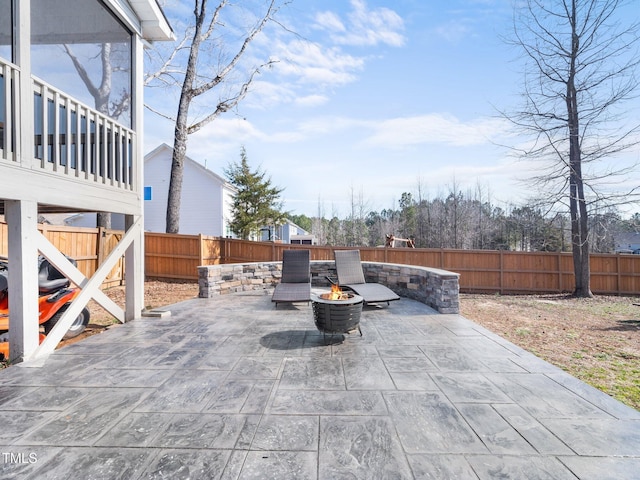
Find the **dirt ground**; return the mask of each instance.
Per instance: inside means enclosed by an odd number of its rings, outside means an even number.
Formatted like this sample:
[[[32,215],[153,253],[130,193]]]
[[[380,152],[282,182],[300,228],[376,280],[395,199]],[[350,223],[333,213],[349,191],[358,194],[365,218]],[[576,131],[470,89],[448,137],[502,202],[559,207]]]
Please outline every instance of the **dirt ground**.
[[[640,409],[640,298],[597,296],[591,299],[577,299],[562,295],[531,295],[513,296],[462,294],[460,300],[461,314],[501,336],[637,409]],[[151,281],[145,283],[145,303],[148,309],[160,307],[197,297],[198,287],[196,283],[165,282]],[[104,328],[113,323],[113,319],[97,304],[90,304],[92,320],[85,336],[101,332]],[[105,291],[117,304],[124,305],[124,287],[116,287]],[[73,339],[65,344],[80,340]]]

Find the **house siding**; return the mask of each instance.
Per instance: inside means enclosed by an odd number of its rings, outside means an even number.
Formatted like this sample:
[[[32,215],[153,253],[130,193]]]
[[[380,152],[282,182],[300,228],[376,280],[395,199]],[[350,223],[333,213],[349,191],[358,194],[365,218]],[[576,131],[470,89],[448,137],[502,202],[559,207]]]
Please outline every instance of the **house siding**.
[[[212,236],[227,236],[227,220],[229,216],[229,205],[232,200],[234,192],[229,187],[223,178],[208,170],[193,160],[187,157],[184,164],[184,169],[180,211],[179,234],[200,234]],[[145,201],[144,209],[145,217],[145,230],[152,232],[164,232],[166,228],[166,210],[168,195],[172,156],[172,148],[163,144],[145,157],[145,187],[152,187],[152,199]]]

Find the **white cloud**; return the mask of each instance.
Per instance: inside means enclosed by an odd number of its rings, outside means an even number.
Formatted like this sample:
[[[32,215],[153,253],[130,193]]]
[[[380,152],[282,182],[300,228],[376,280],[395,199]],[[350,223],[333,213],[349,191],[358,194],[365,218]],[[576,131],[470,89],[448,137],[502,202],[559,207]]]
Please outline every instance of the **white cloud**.
[[[306,120],[300,123],[298,126],[299,131],[303,134],[311,136],[322,135],[326,135],[335,132],[346,132],[347,130],[367,125],[366,121],[359,120],[346,117],[332,116],[328,116],[324,117],[317,117]]]
[[[377,120],[369,120],[338,116],[329,116],[309,118],[296,124],[293,129],[280,129],[272,124],[267,131],[258,128],[246,119],[236,118],[220,118],[192,136],[199,141],[225,142],[232,138],[235,144],[257,139],[269,143],[291,143],[330,135],[336,133],[352,135],[353,143],[368,148],[387,148],[394,149],[427,144],[460,147],[487,145],[508,134],[508,127],[502,119],[482,118],[464,122],[450,115],[435,114]],[[325,100],[322,96],[309,96],[306,100],[309,106]]]
[[[462,122],[451,115],[431,114],[418,116],[397,118],[382,121],[375,124],[373,128],[375,132],[364,143],[369,146],[403,147],[410,145],[432,143],[446,144],[456,146],[464,146],[485,144],[499,135],[505,134],[506,128],[505,121],[487,118],[480,119],[469,122]]]
[[[342,33],[347,30],[344,24],[340,19],[338,15],[333,12],[326,11],[324,12],[320,12],[316,15],[315,19],[318,24],[322,26],[322,28],[333,32],[337,32]]]
[[[284,82],[274,82],[257,80],[252,83],[250,95],[244,100],[244,104],[252,108],[263,110],[271,108],[280,104],[292,103],[296,101],[297,95],[294,88],[291,84]]]
[[[325,95],[312,94],[306,96],[297,98],[295,102],[297,106],[308,107],[314,107],[319,106],[325,104],[329,101],[329,98]]]
[[[374,46],[380,44],[385,44],[393,46],[401,46],[405,44],[404,29],[404,23],[401,17],[392,10],[384,7],[369,9],[364,0],[351,0],[352,11],[348,13],[346,25],[337,15],[331,12],[320,12],[316,16],[317,27],[329,32],[335,44],[357,46]]]
[[[366,66],[367,55],[346,50],[348,46],[373,47],[383,44],[398,46],[404,43],[402,18],[388,8],[368,8],[364,0],[351,0],[351,12],[342,16],[332,11],[325,11],[315,14],[313,28],[322,33],[306,38],[289,36],[276,29],[256,39],[255,44],[263,51],[267,52],[276,62],[264,76],[252,86],[252,94],[246,103],[255,108],[263,109],[288,104],[304,107],[323,105],[330,100],[332,89],[356,82]],[[297,18],[290,21],[295,29]]]
[[[295,77],[298,82],[325,85],[341,85],[353,82],[357,78],[353,72],[363,69],[364,60],[344,53],[338,48],[325,48],[318,43],[296,40],[287,44],[279,43],[277,56],[282,60],[274,66],[274,70],[282,75]]]
[[[230,118],[220,117],[205,126],[197,132],[190,136],[190,142],[192,138],[194,143],[201,142],[205,142],[209,139],[217,142],[230,140],[231,138],[233,143],[241,143],[251,138],[258,138],[265,137],[264,133],[259,130],[250,122],[241,118]]]

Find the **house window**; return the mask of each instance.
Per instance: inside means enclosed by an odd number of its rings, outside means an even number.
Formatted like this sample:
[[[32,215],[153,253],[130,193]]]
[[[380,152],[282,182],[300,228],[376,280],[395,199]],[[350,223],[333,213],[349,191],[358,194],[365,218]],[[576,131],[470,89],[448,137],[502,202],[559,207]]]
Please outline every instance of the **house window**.
[[[32,0],[31,11],[31,68],[34,75],[102,113],[111,117],[127,127],[131,125],[131,97],[132,35],[99,0]]]
[[[12,61],[12,0],[0,0],[0,24],[0,57],[10,61]]]

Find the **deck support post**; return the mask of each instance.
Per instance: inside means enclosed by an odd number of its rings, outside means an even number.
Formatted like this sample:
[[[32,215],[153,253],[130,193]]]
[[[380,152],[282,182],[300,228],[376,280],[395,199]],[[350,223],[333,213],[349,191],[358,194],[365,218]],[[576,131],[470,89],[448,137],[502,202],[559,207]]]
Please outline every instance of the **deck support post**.
[[[29,359],[37,349],[39,342],[38,302],[38,259],[37,238],[39,234],[37,227],[37,203],[32,201],[5,200],[5,211],[8,228],[9,288],[10,327],[9,332],[10,354],[10,362],[17,363]]]
[[[125,296],[126,298],[125,321],[129,321],[140,317],[144,306],[144,232],[142,228],[142,217],[130,215],[125,215],[125,227],[127,234],[131,228],[137,229],[134,233],[135,237],[125,252]]]

